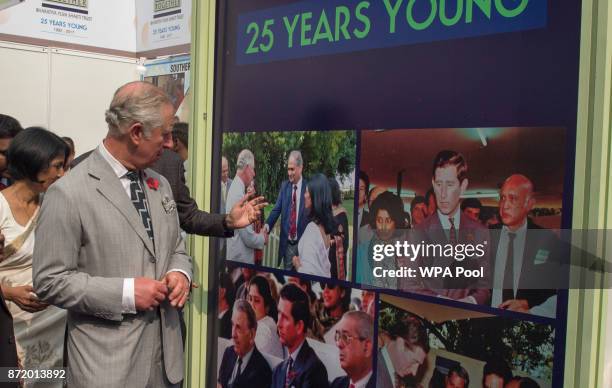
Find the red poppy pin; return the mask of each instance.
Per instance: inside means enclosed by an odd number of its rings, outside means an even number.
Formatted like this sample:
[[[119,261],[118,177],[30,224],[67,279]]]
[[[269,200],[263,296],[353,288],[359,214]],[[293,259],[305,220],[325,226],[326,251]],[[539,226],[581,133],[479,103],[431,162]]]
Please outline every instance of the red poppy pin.
[[[159,186],[159,180],[156,179],[152,177],[150,177],[146,179],[146,182],[149,188],[153,190],[157,190]]]
[[[298,372],[292,369],[288,372],[288,376],[287,377],[289,382],[293,381],[297,376],[298,374]]]

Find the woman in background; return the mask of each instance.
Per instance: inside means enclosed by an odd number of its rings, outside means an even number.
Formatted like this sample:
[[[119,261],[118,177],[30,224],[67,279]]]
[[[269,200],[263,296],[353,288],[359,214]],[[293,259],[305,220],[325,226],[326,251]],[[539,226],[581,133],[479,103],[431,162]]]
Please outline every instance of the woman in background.
[[[327,179],[324,175],[319,173],[314,175],[308,182],[304,195],[304,206],[308,211],[310,221],[307,225],[303,234],[298,243],[298,250],[299,256],[294,256],[293,263],[298,272],[330,278],[331,276],[331,267],[329,259],[330,235],[334,229],[334,224],[331,202],[331,190]]]
[[[35,239],[34,231],[37,221],[41,195],[58,179],[63,176],[65,165],[70,149],[60,137],[42,128],[32,127],[21,131],[12,141],[8,151],[8,171],[14,180],[14,184],[0,192],[0,229],[6,240],[3,259],[0,263],[0,285],[14,320],[15,335],[19,359],[22,367],[28,369],[45,369],[62,367],[66,315],[65,311],[41,302],[33,291],[32,282],[32,257]],[[48,386],[62,386],[61,382],[57,384]]]
[[[398,241],[403,241],[404,210],[401,198],[391,192],[385,191],[376,198],[372,205],[370,213],[370,226],[374,232],[374,235],[370,241],[364,241],[359,243],[357,263],[357,282],[363,284],[384,288],[393,289],[397,289],[397,278],[391,277],[373,277],[373,271],[374,267],[391,270],[398,268],[396,257],[387,257],[379,262],[374,262],[373,257],[373,250],[375,245],[394,245]]]
[[[335,223],[335,228],[331,237],[331,245],[329,251],[329,259],[331,267],[331,276],[338,279],[347,280],[347,253],[349,245],[349,226],[347,211],[342,205],[342,197],[339,184],[335,178],[328,178],[332,196],[332,210]]]
[[[283,349],[277,331],[277,327],[276,323],[277,313],[276,301],[273,299],[269,280],[258,274],[249,281],[247,300],[253,308],[257,321],[257,329],[255,339],[256,346],[261,352],[283,359]]]

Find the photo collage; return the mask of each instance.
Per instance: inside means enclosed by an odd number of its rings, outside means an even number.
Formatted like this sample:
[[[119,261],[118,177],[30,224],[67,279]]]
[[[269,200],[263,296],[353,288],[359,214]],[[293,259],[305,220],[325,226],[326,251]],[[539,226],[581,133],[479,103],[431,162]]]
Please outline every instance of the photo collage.
[[[259,220],[216,245],[220,266],[217,306],[217,382],[219,387],[455,387],[553,387],[555,379],[554,359],[559,309],[563,304],[563,292],[541,280],[552,275],[559,252],[557,240],[562,225],[565,178],[565,129],[560,127],[491,127],[483,128],[374,129],[317,131],[225,132],[222,138],[219,210],[226,213],[247,194],[264,196],[268,203]]]

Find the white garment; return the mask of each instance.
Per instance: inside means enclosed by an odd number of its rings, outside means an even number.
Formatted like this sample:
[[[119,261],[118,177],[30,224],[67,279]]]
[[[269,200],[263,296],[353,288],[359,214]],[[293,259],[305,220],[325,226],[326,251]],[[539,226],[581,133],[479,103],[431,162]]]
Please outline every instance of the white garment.
[[[276,322],[270,316],[266,316],[257,322],[257,328],[255,340],[256,347],[262,352],[282,359],[284,355],[283,348],[278,335]]]
[[[329,257],[329,248],[325,246],[325,242],[321,233],[318,225],[311,221],[308,224],[298,244],[298,251],[301,264],[297,272],[326,277],[331,277]]]
[[[265,241],[262,233],[255,233],[252,225],[234,231],[234,236],[226,240],[227,242],[227,260],[230,260],[245,263],[254,264],[254,249],[263,249]],[[240,177],[236,176],[232,181],[227,197],[226,204],[226,214],[234,207],[233,206],[243,198],[246,192],[244,183]]]
[[[19,360],[26,369],[38,368],[43,369],[63,367],[64,336],[66,325],[66,311],[50,305],[44,310],[34,313],[30,313],[20,309],[17,305],[9,301],[5,301],[13,318],[15,336]],[[15,286],[33,285],[32,276],[32,257],[36,233],[32,231],[24,242],[20,249],[0,263],[0,284]],[[22,227],[14,218],[9,205],[4,195],[0,194],[0,230],[5,237],[7,246],[27,229],[32,220]],[[61,383],[49,383],[48,387],[62,387]],[[27,383],[26,387],[34,386],[34,383]]]

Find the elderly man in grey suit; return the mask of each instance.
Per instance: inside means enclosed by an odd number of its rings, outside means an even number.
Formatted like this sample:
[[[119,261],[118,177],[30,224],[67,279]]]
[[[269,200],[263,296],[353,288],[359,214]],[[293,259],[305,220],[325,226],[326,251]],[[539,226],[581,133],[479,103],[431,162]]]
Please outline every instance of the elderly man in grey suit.
[[[255,233],[253,226],[249,226],[234,231],[234,236],[227,240],[227,260],[240,262],[254,264],[254,249],[262,249],[267,242],[267,236],[262,233]],[[253,153],[249,149],[244,149],[238,154],[236,169],[236,175],[232,182],[227,196],[226,205],[226,211],[231,208],[245,196],[246,189],[252,182],[255,177],[255,161]]]
[[[33,260],[33,279],[37,295],[45,301],[68,310],[67,347],[68,387],[176,387],[183,379],[184,360],[177,308],[183,307],[188,298],[192,273],[192,259],[186,255],[179,228],[176,207],[168,181],[149,167],[160,157],[163,149],[172,147],[173,106],[167,95],[160,89],[148,83],[131,82],[118,89],[106,114],[109,131],[102,144],[83,162],[47,192],[40,214]],[[243,197],[242,214],[233,214],[238,218],[255,219],[259,210]]]

